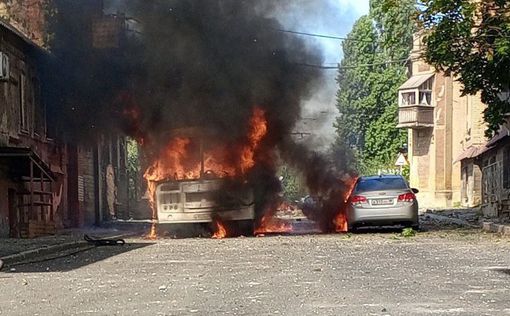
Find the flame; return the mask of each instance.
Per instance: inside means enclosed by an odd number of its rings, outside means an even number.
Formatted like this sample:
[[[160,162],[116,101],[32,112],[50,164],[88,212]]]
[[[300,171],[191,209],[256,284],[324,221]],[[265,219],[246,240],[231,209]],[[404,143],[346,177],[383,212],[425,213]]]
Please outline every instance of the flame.
[[[269,205],[266,209],[263,216],[260,221],[254,233],[256,235],[261,235],[267,233],[289,233],[293,232],[293,226],[291,222],[287,220],[280,218],[276,217],[277,212],[284,212],[292,207],[289,203],[284,201],[282,202],[274,202]]]
[[[262,139],[266,136],[268,128],[267,125],[267,121],[265,117],[265,111],[257,107],[256,107],[251,118],[250,123],[250,132],[248,136],[249,143],[244,146],[242,151],[241,158],[241,163],[240,167],[243,174],[244,173],[255,165],[254,155]]]
[[[231,150],[235,147],[230,144],[219,145],[211,149],[207,148],[203,154],[204,172],[208,172],[219,178],[229,176],[244,176],[255,164],[255,153],[258,148],[261,141],[267,134],[267,121],[265,117],[265,113],[261,108],[255,107],[250,122],[250,127],[247,139],[247,143],[241,146],[238,166],[234,163],[228,163],[226,158]],[[147,181],[156,182],[164,180],[191,180],[200,178],[202,169],[199,152],[192,152],[198,150],[198,144],[194,144],[191,138],[185,137],[173,137],[168,143],[158,157],[146,171],[144,176]]]
[[[338,233],[343,233],[348,232],[348,223],[347,218],[344,212],[345,211],[341,211],[336,217],[334,221],[335,227],[335,231]]]
[[[146,194],[152,211],[152,224],[150,232],[146,237],[150,239],[157,239],[156,222],[157,218],[156,193],[157,186],[161,181],[178,180],[194,180],[206,176],[215,178],[232,177],[243,177],[256,165],[256,154],[261,142],[268,132],[268,123],[266,117],[266,113],[262,108],[255,106],[248,124],[247,134],[242,138],[230,143],[215,144],[214,148],[204,148],[200,142],[196,144],[192,138],[184,137],[176,137],[169,139],[163,150],[159,152],[144,173],[144,177],[147,182],[147,190]],[[123,123],[127,133],[133,137],[145,151],[155,144],[148,133],[142,128],[143,114],[139,106],[129,92],[119,93],[115,103],[119,105],[125,105],[121,114],[124,119]],[[226,236],[226,229],[219,221],[216,225],[218,229],[215,235],[218,239]],[[221,142],[221,139],[215,139],[214,143]]]
[[[212,238],[217,239],[222,239],[226,237],[227,237],[227,231],[224,224],[223,223],[220,218],[216,217],[214,217],[213,220],[213,224],[215,232],[214,233],[212,236]]]
[[[254,107],[252,116],[250,119],[248,132],[241,145],[232,143],[216,145],[212,148],[200,148],[200,144],[194,143],[192,138],[186,137],[172,137],[144,174],[147,184],[147,192],[152,212],[153,221],[157,218],[157,212],[155,200],[155,193],[158,182],[169,180],[194,180],[206,175],[217,178],[230,177],[244,177],[255,165],[255,156],[261,142],[268,132],[268,124],[265,111],[258,107]],[[226,236],[226,230],[219,220],[215,220],[215,224],[217,228],[213,238],[222,238]],[[125,116],[136,122],[139,118],[139,113],[134,109],[124,112]],[[140,137],[139,142],[143,143],[144,138]],[[203,162],[199,156],[202,150]],[[235,159],[226,159],[234,155]]]
[[[255,230],[255,235],[259,235],[267,233],[290,233],[294,230],[291,222],[271,216],[266,214],[262,218],[259,226]]]
[[[343,233],[348,232],[348,220],[346,215],[348,199],[349,199],[355,186],[358,177],[351,177],[349,176],[341,180],[349,189],[345,191],[345,195],[343,197],[343,207],[339,211],[337,215],[334,220],[335,227],[335,231],[339,233]]]
[[[158,238],[157,234],[156,223],[153,221],[151,225],[151,228],[149,234],[146,235],[144,239],[155,240]]]

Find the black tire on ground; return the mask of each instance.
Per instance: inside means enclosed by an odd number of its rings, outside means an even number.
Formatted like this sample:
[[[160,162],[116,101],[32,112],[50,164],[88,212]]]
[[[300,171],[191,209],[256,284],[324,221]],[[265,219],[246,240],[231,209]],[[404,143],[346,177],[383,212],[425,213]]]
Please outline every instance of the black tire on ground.
[[[348,228],[348,233],[357,233],[358,231],[358,226],[356,225],[349,225]]]
[[[403,227],[406,228],[411,228],[416,231],[419,231],[420,227],[419,223],[407,222],[408,223],[404,223]]]

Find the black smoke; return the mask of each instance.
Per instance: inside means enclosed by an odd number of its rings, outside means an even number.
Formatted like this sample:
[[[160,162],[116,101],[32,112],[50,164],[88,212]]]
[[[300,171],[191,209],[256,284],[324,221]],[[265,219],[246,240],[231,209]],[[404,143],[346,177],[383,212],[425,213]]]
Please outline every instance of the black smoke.
[[[276,19],[268,17],[273,10],[286,10],[278,0],[129,0],[108,2],[108,12],[125,12],[137,25],[136,31],[124,37],[118,46],[107,48],[93,48],[93,23],[103,17],[102,0],[54,0],[49,25],[51,36],[50,45],[53,57],[49,63],[47,74],[51,87],[46,96],[52,105],[51,109],[70,139],[80,141],[91,139],[105,133],[121,131],[133,137],[143,137],[150,140],[151,152],[157,152],[158,146],[166,144],[167,131],[177,128],[199,126],[221,131],[226,142],[245,136],[255,105],[265,110],[270,133],[259,150],[258,164],[249,178],[255,186],[261,210],[280,187],[275,175],[278,156],[274,152],[279,149],[283,158],[302,170],[311,179],[318,175],[307,174],[329,172],[329,168],[316,164],[325,164],[326,160],[309,159],[312,155],[307,147],[295,147],[289,136],[299,117],[303,101],[310,98],[322,78],[321,70],[302,64],[321,64],[323,60],[320,49],[294,35],[277,31],[283,28]],[[318,195],[338,181],[337,173],[331,173],[329,181],[308,181]],[[125,113],[136,109],[136,120]]]

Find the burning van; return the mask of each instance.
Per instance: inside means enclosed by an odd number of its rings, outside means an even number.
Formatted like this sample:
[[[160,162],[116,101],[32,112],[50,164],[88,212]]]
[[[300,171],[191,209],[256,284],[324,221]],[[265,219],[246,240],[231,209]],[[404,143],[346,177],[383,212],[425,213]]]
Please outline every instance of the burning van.
[[[212,222],[215,217],[219,218],[223,221],[253,221],[254,217],[254,201],[252,191],[248,188],[225,193],[223,180],[219,178],[215,178],[211,175],[205,175],[195,180],[188,180],[166,181],[159,184],[156,189],[156,200],[157,218],[159,223],[191,223]]]
[[[168,138],[168,142],[153,161],[145,173],[153,211],[153,217],[159,224],[188,223],[206,223],[218,220],[225,222],[239,222],[240,226],[253,228],[254,215],[254,197],[252,188],[243,178],[242,164],[235,157],[236,150],[231,149],[236,145],[221,143],[225,140],[212,131],[199,128],[186,128],[172,131]]]

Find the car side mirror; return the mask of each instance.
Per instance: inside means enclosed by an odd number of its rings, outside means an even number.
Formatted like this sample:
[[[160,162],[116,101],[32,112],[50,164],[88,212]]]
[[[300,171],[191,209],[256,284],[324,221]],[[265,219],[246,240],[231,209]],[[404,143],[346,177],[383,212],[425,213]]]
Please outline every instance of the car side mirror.
[[[419,190],[415,188],[412,188],[411,191],[416,194],[419,193]]]

